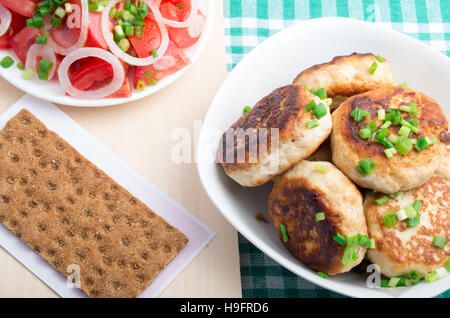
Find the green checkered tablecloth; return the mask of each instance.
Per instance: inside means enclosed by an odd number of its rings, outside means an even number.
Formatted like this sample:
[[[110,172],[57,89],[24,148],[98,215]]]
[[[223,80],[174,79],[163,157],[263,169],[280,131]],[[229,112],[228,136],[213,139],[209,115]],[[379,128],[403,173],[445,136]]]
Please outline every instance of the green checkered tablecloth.
[[[384,25],[418,39],[439,50],[450,57],[450,0],[315,0],[223,0],[224,11],[227,63],[229,72],[251,50],[267,38],[279,31],[293,24],[297,21],[329,16],[349,17]],[[250,243],[243,236],[239,235],[239,244],[243,297],[343,297],[343,296],[319,287],[302,279],[280,266]],[[450,289],[439,297],[450,298]]]

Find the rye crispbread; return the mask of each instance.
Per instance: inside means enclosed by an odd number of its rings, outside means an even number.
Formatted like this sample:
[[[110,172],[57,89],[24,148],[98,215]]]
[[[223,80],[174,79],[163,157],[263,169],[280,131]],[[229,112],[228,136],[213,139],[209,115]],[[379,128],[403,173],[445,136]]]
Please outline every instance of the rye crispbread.
[[[152,211],[145,205],[80,154],[57,134],[47,129],[43,123],[27,110],[22,110],[6,124],[5,128],[0,132],[0,221],[63,275],[68,276],[67,267],[72,264],[77,264],[80,268],[82,290],[90,297],[137,297],[179,252],[189,242],[186,236]]]

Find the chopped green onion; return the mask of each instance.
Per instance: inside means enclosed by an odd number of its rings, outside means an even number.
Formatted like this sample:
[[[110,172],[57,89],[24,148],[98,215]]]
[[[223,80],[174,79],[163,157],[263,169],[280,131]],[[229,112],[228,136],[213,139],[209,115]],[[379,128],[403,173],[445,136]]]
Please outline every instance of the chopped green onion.
[[[412,126],[417,127],[419,125],[419,121],[414,119],[411,119],[406,121],[409,122]]]
[[[402,105],[401,107],[400,105],[400,110],[406,112],[408,112],[412,109],[408,106]]]
[[[88,6],[89,11],[94,12],[98,10],[99,8],[99,4],[96,2],[92,2],[94,3],[89,3]]]
[[[380,127],[381,129],[385,129],[390,127],[392,123],[391,121],[387,121],[381,126]]]
[[[377,55],[376,58],[380,63],[382,63],[386,60],[384,58],[379,55]]]
[[[184,9],[184,6],[180,3],[176,5],[178,6],[177,7],[182,10]]]
[[[368,123],[365,128],[370,129],[370,130],[372,133],[376,131],[377,130],[377,126],[375,122],[373,121],[372,121]]]
[[[288,237],[285,225],[284,224],[280,224],[280,226],[283,242],[286,242],[284,243],[288,242]]]
[[[145,73],[145,77],[148,79],[151,78],[152,74],[152,71],[151,70],[147,70]],[[246,106],[249,107],[251,106]]]
[[[372,132],[369,128],[366,128],[359,130],[359,136],[363,139],[367,139],[371,136]]]
[[[325,173],[328,172],[329,168],[328,166],[318,163],[315,163],[314,165],[314,169],[319,172]]]
[[[62,19],[66,15],[66,11],[61,7],[58,7],[54,12],[55,15]]]
[[[363,176],[373,173],[377,165],[377,164],[370,159],[371,158],[367,158],[360,161],[359,160],[359,164],[356,168],[359,173]]]
[[[145,89],[146,85],[145,81],[141,80],[139,80],[136,85],[138,91],[142,92]]]
[[[378,120],[383,121],[385,120],[385,109],[382,109],[378,110]]]
[[[43,45],[47,44],[47,39],[49,39],[45,36],[40,36],[36,38],[36,43],[39,44]]]
[[[444,247],[448,240],[447,238],[437,235],[433,237],[432,245],[433,245],[440,248],[444,248]]]
[[[371,244],[371,242],[368,236],[362,234],[358,234],[358,240],[357,244],[363,246],[367,248],[370,248]]]
[[[53,14],[51,18],[51,22],[53,26],[58,27],[60,27],[62,24],[62,19],[54,14]]]
[[[28,70],[22,73],[22,79],[27,80],[34,76],[35,75],[35,71],[31,69]]]
[[[40,71],[48,73],[51,69],[53,65],[53,63],[45,59],[41,59],[38,65],[38,68]]]
[[[433,272],[429,272],[424,275],[424,278],[426,282],[433,282],[439,280],[440,277],[439,276],[436,271],[431,271]]]
[[[40,70],[38,72],[38,78],[41,80],[48,80],[48,72],[47,72]]]
[[[322,212],[318,213],[316,213],[315,218],[316,216],[316,220],[317,222],[325,220],[325,214]]]
[[[379,198],[375,200],[374,201],[376,205],[380,206],[387,202],[388,202],[389,198],[387,195],[384,195]]]
[[[399,136],[392,134],[391,133],[388,137],[388,139],[391,143],[396,144],[399,138]]]
[[[410,132],[411,134],[411,129],[405,126],[402,126],[399,131],[400,132],[398,132],[400,136],[409,137]]]
[[[392,288],[396,287],[400,280],[400,278],[398,277],[394,277],[390,279],[388,283],[388,286]]]
[[[243,109],[243,115],[247,115],[245,114],[247,113],[253,108],[249,106],[245,106]]]
[[[397,224],[397,220],[396,213],[395,211],[391,211],[383,216],[383,221],[384,225],[388,227],[392,227],[396,225]]]
[[[375,72],[378,66],[377,62],[373,62],[369,68],[368,73],[369,71],[369,74],[373,75]]]
[[[24,70],[25,69],[25,65],[21,62],[20,61],[17,65],[17,68],[20,70]]]
[[[408,85],[408,83],[407,82],[403,82],[399,84],[398,85],[398,86],[407,87]]]
[[[412,125],[407,121],[403,119],[400,122],[401,125],[404,126],[405,126],[411,129],[411,131],[412,131],[417,134],[420,130],[416,127],[415,127]]]
[[[333,237],[334,240],[341,245],[344,245],[346,242],[346,238],[342,235],[338,233]]]
[[[375,239],[371,238],[373,239],[370,239],[370,247],[368,248],[372,249],[375,249],[376,247]]]
[[[151,51],[153,58],[157,58],[158,57],[158,53],[157,50],[154,49]]]
[[[412,283],[413,285],[414,283],[414,285],[419,283],[420,281],[420,277],[417,271],[414,270],[409,273],[409,278]]]
[[[417,138],[417,143],[415,145],[415,149],[420,152],[430,147],[431,143],[427,137],[422,137],[418,139]]]
[[[5,56],[0,62],[0,66],[1,66],[6,69],[10,67],[14,64],[14,60],[10,57],[9,56]]]
[[[416,103],[412,103],[410,104],[409,105],[409,109],[410,107],[409,114],[412,117],[416,117],[418,114],[418,107]]]
[[[354,261],[353,256],[355,248],[355,246],[353,245],[347,245],[344,250],[342,258],[342,263],[346,266],[347,266],[351,265]]]
[[[310,121],[306,123],[306,127],[310,129],[317,127],[320,125],[318,121],[319,120],[313,120],[311,121]]]
[[[313,100],[312,100],[305,106],[305,110],[308,112],[312,110],[314,106],[315,107],[316,106],[316,102]]]
[[[410,205],[407,205],[404,209],[406,214],[408,218],[412,219],[416,217],[418,212]]]
[[[385,279],[381,279],[380,282],[380,287],[386,288],[390,286],[388,286],[389,280]]]
[[[384,152],[387,158],[390,159],[394,157],[394,156],[397,152],[398,151],[394,148],[387,148],[389,149],[385,149]]]
[[[73,9],[72,5],[70,4],[72,3],[67,3],[69,2],[65,3],[65,10],[67,13],[71,13]]]
[[[351,246],[355,246],[358,245],[358,234],[351,234],[347,235],[346,239],[347,245]]]
[[[126,38],[122,38],[118,43],[119,48],[123,51],[126,52],[128,51],[130,47],[130,43],[128,39]]]
[[[398,211],[397,210],[396,214],[398,221],[402,221],[408,218],[406,213],[404,209],[402,209]]]
[[[422,202],[419,200],[415,200],[412,206],[418,213],[422,205]]]
[[[448,259],[444,266],[447,270],[448,271],[450,272],[450,259]]]
[[[406,221],[407,223],[407,227],[409,228],[413,228],[419,225],[420,223],[420,214],[417,214],[416,217],[412,218],[408,218]]]
[[[319,119],[323,117],[327,114],[327,110],[326,106],[322,103],[319,103],[319,104],[315,106],[312,108],[312,112],[317,119]]]
[[[410,152],[413,146],[411,140],[401,135],[395,145],[395,149],[401,154],[405,156]]]

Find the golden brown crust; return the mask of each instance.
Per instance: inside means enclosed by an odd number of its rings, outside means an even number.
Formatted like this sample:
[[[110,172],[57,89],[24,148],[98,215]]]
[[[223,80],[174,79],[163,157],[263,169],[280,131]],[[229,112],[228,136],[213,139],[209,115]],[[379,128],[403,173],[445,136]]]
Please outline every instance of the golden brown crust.
[[[339,96],[340,98],[347,97],[366,92],[378,88],[383,85],[388,84],[393,84],[393,80],[388,62],[386,60],[382,63],[378,61],[374,55],[370,53],[355,53],[345,56],[339,56],[335,57],[329,62],[315,65],[303,71],[297,76],[293,82],[301,85],[305,84],[310,88],[317,88],[326,87],[328,97],[334,98]],[[367,72],[373,62],[377,63],[379,67],[374,75]],[[348,68],[352,68],[351,72]],[[315,87],[318,85],[322,87]]]
[[[248,168],[258,163],[249,161],[249,153],[258,153],[257,148],[267,148],[270,154],[271,146],[271,140],[272,134],[270,129],[275,128],[279,129],[278,131],[280,143],[295,137],[297,128],[297,122],[306,114],[305,105],[311,101],[312,97],[310,93],[302,87],[297,85],[288,85],[277,89],[258,102],[246,115],[231,126],[223,136],[219,144],[218,158],[226,172],[230,173],[234,171]],[[227,145],[227,132],[233,131],[253,129],[257,132],[262,128],[267,129],[267,139],[263,138],[256,142],[247,136],[245,138],[235,138],[233,146]],[[237,158],[240,152],[245,153],[245,162],[239,163]],[[231,163],[226,160],[227,157],[234,158]],[[259,154],[257,160],[261,160]]]
[[[340,267],[344,248],[332,239],[338,233],[340,233],[339,225],[335,219],[339,214],[333,209],[333,205],[327,201],[325,194],[315,189],[309,183],[307,179],[302,178],[300,179],[287,181],[283,180],[276,183],[269,198],[269,212],[279,236],[282,241],[282,236],[280,224],[285,224],[289,238],[288,242],[282,242],[293,255],[303,262],[308,267],[316,271],[321,271],[325,273],[333,272],[336,267]],[[319,222],[316,221],[316,213],[324,212],[326,215],[326,220]],[[301,207],[300,209],[297,202],[301,202]]]
[[[0,133],[0,221],[61,273],[67,277],[70,273],[65,272],[69,264],[77,264],[81,270],[81,288],[91,297],[135,297],[142,292],[187,243],[187,237],[168,223],[85,158],[55,133],[49,130],[27,110],[23,110],[11,119]]]
[[[411,167],[426,166],[437,161],[437,165],[422,182],[414,186],[418,186],[427,180],[437,168],[445,146],[443,142],[446,138],[441,136],[447,134],[448,124],[446,117],[439,105],[431,98],[408,87],[392,86],[387,86],[367,93],[354,96],[348,99],[332,114],[333,120],[332,145],[334,162],[339,167],[355,182],[364,187],[367,187],[383,191],[367,184],[362,184],[354,172],[354,168],[361,159],[370,158],[378,165],[376,170],[388,177],[393,177],[404,172],[412,173]],[[418,116],[413,118],[403,111],[402,113],[404,120],[417,119],[421,122],[419,124],[420,134],[413,134],[410,138],[418,139],[424,136],[431,138],[436,138],[438,142],[424,151],[419,152],[413,149],[405,156],[399,154],[388,160],[383,150],[387,148],[377,142],[372,142],[359,136],[359,130],[363,128],[371,121],[375,121],[378,127],[383,123],[377,119],[377,113],[379,109],[398,108],[403,105],[408,105],[415,102],[418,106]],[[356,107],[371,113],[371,119],[365,118],[357,124],[350,115]],[[389,131],[397,135],[401,125],[390,125]],[[405,190],[409,189],[401,186],[395,192],[401,189]],[[369,180],[372,176],[364,179]],[[402,180],[397,180],[402,184]]]
[[[443,265],[450,256],[450,248],[448,243],[444,249],[432,245],[433,238],[436,234],[450,239],[450,216],[449,212],[450,204],[450,184],[438,176],[432,176],[430,180],[420,187],[399,194],[398,198],[392,199],[381,206],[376,205],[371,195],[366,195],[365,206],[365,212],[370,236],[376,240],[376,249],[367,252],[371,261],[381,266],[382,273],[388,276],[395,276],[408,273],[412,270],[416,270],[422,275]],[[397,222],[396,227],[385,227],[383,219],[383,215],[392,211],[398,211],[408,205],[412,204],[416,200],[420,200],[422,205],[419,211],[421,223],[415,228],[408,228],[406,222]]]
[[[348,271],[362,260],[365,250],[358,250],[358,261],[351,266],[342,265],[342,255],[344,248],[332,238],[338,233],[345,236],[349,234],[368,234],[363,214],[362,199],[361,195],[354,185],[335,167],[331,163],[319,162],[330,170],[326,173],[319,172],[313,168],[316,163],[303,160],[286,173],[276,182],[270,195],[268,208],[270,216],[281,240],[291,253],[308,267],[316,271],[320,271],[332,275]],[[280,223],[286,227],[288,238],[288,242],[283,242]],[[325,220],[318,222],[315,215],[321,212],[325,213]]]

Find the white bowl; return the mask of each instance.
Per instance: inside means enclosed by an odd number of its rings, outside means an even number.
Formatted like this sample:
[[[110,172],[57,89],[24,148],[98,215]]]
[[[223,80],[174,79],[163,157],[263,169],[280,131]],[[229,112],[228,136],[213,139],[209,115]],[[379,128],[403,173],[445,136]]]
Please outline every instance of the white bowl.
[[[436,99],[445,110],[448,117],[450,113],[450,59],[421,42],[397,32],[370,23],[344,18],[322,18],[298,23],[274,35],[252,51],[236,66],[218,92],[207,114],[199,140],[197,157],[199,174],[204,187],[210,198],[225,217],[238,231],[263,252],[290,271],[320,286],[348,296],[361,297],[431,297],[446,291],[450,285],[450,276],[433,283],[421,283],[412,287],[398,288],[367,288],[365,280],[366,276],[349,273],[323,279],[292,256],[280,241],[272,224],[255,221],[255,216],[258,211],[263,212],[268,219],[267,202],[272,185],[268,184],[255,188],[243,188],[225,175],[221,167],[212,161],[218,145],[220,134],[238,119],[245,105],[253,105],[260,99],[275,88],[291,83],[299,72],[313,65],[329,61],[335,56],[346,55],[355,52],[371,52],[381,55],[389,60],[395,78],[398,83],[407,81],[410,86]]]
[[[133,91],[132,96],[127,98],[106,98],[94,100],[82,99],[77,99],[66,95],[58,81],[51,81],[47,82],[36,79],[32,80],[24,80],[21,78],[22,72],[14,65],[8,69],[0,68],[0,76],[18,88],[29,94],[51,102],[67,105],[81,107],[99,107],[116,105],[126,103],[140,99],[155,93],[171,84],[184,74],[197,59],[206,44],[212,29],[214,15],[212,2],[208,0],[199,0],[199,8],[206,17],[206,25],[201,37],[197,43],[185,50],[186,55],[191,59],[191,64],[177,72],[159,81],[157,85],[153,86],[148,86],[143,92]],[[7,55],[13,57],[16,62],[20,61],[12,49],[0,50],[0,60]]]

